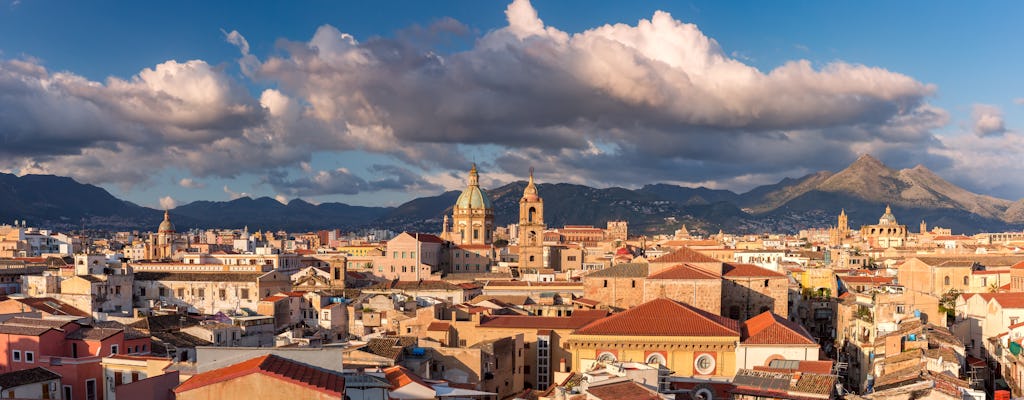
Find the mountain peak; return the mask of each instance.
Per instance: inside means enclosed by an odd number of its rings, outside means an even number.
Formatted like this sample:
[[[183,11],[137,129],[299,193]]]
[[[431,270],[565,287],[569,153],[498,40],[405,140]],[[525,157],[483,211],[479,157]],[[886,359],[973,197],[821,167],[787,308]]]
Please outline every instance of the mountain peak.
[[[879,160],[869,154],[865,153],[858,157],[849,167],[860,166],[869,166],[875,168],[887,168],[887,166]]]

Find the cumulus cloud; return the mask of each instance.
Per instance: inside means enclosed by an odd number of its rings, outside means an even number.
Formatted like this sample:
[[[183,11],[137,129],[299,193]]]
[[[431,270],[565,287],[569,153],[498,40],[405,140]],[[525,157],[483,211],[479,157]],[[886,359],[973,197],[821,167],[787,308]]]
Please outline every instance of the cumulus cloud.
[[[1001,135],[1007,131],[1004,121],[1002,110],[997,106],[982,104],[974,104],[972,111],[972,128],[974,133],[979,136]]]
[[[549,181],[577,180],[582,183],[626,185],[662,181],[738,187],[821,169],[836,169],[867,151],[893,159],[948,157],[931,131],[948,123],[948,113],[927,103],[936,87],[883,68],[840,62],[816,66],[805,60],[794,60],[764,72],[727,53],[697,27],[660,11],[634,24],[608,24],[572,34],[546,24],[527,0],[514,0],[506,9],[507,26],[482,34],[466,51],[444,52],[435,44],[445,35],[465,36],[471,31],[456,20],[442,19],[427,27],[414,26],[391,37],[359,39],[331,25],[320,26],[307,41],[279,40],[274,55],[259,59],[241,31],[224,31],[224,40],[238,48],[243,78],[271,88],[254,95],[222,70],[203,61],[165,62],[126,79],[110,78],[100,83],[69,73],[51,73],[34,60],[0,61],[0,126],[11,127],[0,134],[0,168],[32,168],[71,175],[93,183],[138,183],[153,175],[137,165],[181,167],[196,177],[259,174],[276,192],[294,197],[382,190],[433,190],[441,187],[422,178],[466,169],[472,150],[495,156],[492,173],[519,176],[532,164]],[[397,165],[378,165],[359,175],[344,168],[317,172],[308,165],[313,153],[363,151],[394,157]]]
[[[185,188],[194,189],[198,189],[205,188],[205,184],[199,181],[195,180],[191,178],[183,178],[178,181],[178,185]]]
[[[170,196],[165,196],[160,198],[159,199],[159,205],[161,209],[168,210],[173,209],[177,207],[177,201]]]

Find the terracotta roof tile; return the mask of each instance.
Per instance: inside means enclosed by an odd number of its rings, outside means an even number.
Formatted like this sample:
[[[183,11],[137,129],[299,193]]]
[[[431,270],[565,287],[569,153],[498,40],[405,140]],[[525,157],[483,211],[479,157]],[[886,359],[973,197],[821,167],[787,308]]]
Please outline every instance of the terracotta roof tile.
[[[739,263],[725,263],[723,267],[723,276],[728,277],[764,277],[768,278],[785,277],[785,274],[770,270],[753,264]]]
[[[39,367],[32,368],[0,374],[0,388],[5,389],[5,393],[10,388],[60,379],[61,376],[45,368]]]
[[[431,386],[420,377],[402,366],[392,366],[394,367],[385,368],[383,371],[387,380],[391,383],[391,389],[393,390],[401,388],[409,384],[415,383],[431,389]]]
[[[59,300],[49,297],[39,297],[37,298],[23,298],[11,299],[27,306],[35,310],[52,315],[71,316],[89,317],[92,315]]]
[[[443,321],[434,321],[429,324],[426,331],[435,331],[444,332],[449,330],[451,325],[449,322]]]
[[[646,388],[631,380],[595,386],[593,384],[586,390],[591,397],[602,400],[660,400],[661,398],[657,393]]]
[[[686,304],[664,298],[660,298],[641,304],[630,309],[595,321],[577,330],[574,334],[585,335],[622,335],[645,336],[739,336],[740,327],[737,321],[709,313]]]
[[[684,280],[701,279],[720,279],[720,277],[699,268],[685,264],[680,264],[661,271],[648,277],[647,279],[680,279]]]
[[[344,394],[345,380],[341,373],[321,369],[271,354],[269,354],[223,368],[209,371],[195,375],[173,390],[176,394],[255,373],[259,373],[294,384],[305,386],[311,389],[332,394]]]
[[[720,261],[691,249],[687,247],[682,247],[671,253],[659,257],[649,262],[655,263],[691,263],[695,262],[706,263],[716,263]]]
[[[816,343],[803,327],[771,312],[767,311],[744,321],[742,344],[762,344],[766,345],[781,344],[815,345]]]

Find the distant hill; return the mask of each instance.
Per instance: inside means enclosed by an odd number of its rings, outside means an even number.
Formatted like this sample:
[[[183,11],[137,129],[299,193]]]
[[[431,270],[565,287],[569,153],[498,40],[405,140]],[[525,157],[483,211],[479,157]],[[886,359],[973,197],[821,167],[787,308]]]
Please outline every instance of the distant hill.
[[[603,226],[608,220],[629,220],[631,232],[648,234],[672,232],[682,224],[697,232],[714,233],[720,229],[736,233],[795,232],[800,229],[833,225],[840,209],[846,209],[852,227],[876,223],[886,205],[891,205],[898,220],[915,232],[922,218],[931,226],[947,227],[961,233],[1014,230],[1024,227],[1024,200],[1015,202],[974,193],[951,184],[923,166],[900,170],[891,169],[867,154],[839,172],[824,171],[798,178],[786,178],[776,184],[761,186],[741,194],[725,190],[683,187],[669,184],[650,184],[638,189],[592,187],[562,183],[540,183],[537,188],[544,200],[545,221],[550,228],[572,224]],[[461,191],[452,191],[415,199],[396,207],[366,207],[335,203],[312,204],[298,199],[285,204],[266,197],[254,199],[246,197],[229,201],[195,201],[170,211],[178,229],[218,227],[302,231],[331,228],[353,229],[371,227],[413,231],[437,232]],[[118,199],[103,189],[58,176],[0,174],[0,222],[26,219],[31,225],[60,229],[91,228],[152,230],[159,223],[163,212]],[[521,181],[486,190],[495,207],[495,221],[498,226],[514,223],[518,217],[518,201],[527,182]]]

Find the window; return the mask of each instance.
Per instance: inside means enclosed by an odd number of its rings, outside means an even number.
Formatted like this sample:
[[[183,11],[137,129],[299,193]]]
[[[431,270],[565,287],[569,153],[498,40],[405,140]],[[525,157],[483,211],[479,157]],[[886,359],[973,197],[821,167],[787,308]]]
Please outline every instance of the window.
[[[603,287],[607,288],[608,286],[608,280],[603,280]]]
[[[764,287],[768,287],[769,285],[769,280],[765,279],[767,280],[764,280]]]
[[[648,357],[646,361],[647,364],[651,364],[666,365],[667,363],[664,356],[662,354],[658,353],[653,353],[648,356]]]
[[[198,297],[202,299],[205,298],[205,290],[204,288],[200,288],[199,290],[198,288]]]
[[[401,251],[401,258],[403,258],[403,259],[407,257],[407,252],[403,251],[402,253]]]
[[[709,354],[702,354],[696,358],[694,364],[695,370],[698,374],[705,375],[709,375],[713,373],[715,369],[716,364],[715,360],[713,356]]]
[[[220,300],[225,300],[226,298],[226,290],[224,289],[219,289],[219,296]]]
[[[114,344],[115,345],[111,345],[111,354],[118,354],[118,349],[119,351],[118,345]]]
[[[64,385],[63,388],[63,397],[61,397],[65,400],[72,400],[73,396],[72,395],[72,387],[68,385]]]
[[[479,229],[474,229],[473,232],[473,239],[479,239]]]
[[[184,298],[185,296],[184,292],[184,288],[178,288],[177,291],[177,297],[180,298]]]
[[[634,288],[636,287],[636,282],[635,280],[631,280],[631,287]]]
[[[964,276],[963,279],[963,285],[967,286],[968,284],[969,286],[969,278],[966,276]]]
[[[249,290],[248,288],[244,288],[242,289],[241,290],[241,297],[244,299],[249,299]]]
[[[20,362],[21,360],[21,351],[17,350],[14,350],[12,353],[12,360],[16,362]]]
[[[146,289],[145,287],[141,287],[140,290],[140,296],[145,297],[146,295]]]
[[[899,314],[904,314],[905,312],[905,306],[902,304],[897,304],[896,307],[896,313]]]
[[[34,363],[34,353],[30,351],[26,351],[25,354],[25,362],[28,363]]]
[[[416,253],[417,252],[414,251],[410,252],[410,258],[416,258]]]
[[[951,284],[951,280],[949,276],[945,276],[944,279],[944,284],[945,286],[949,286]]]
[[[97,387],[95,379],[90,379],[86,381],[86,400],[97,400]]]
[[[617,359],[615,355],[610,352],[602,352],[598,357],[597,361],[600,362],[605,363],[609,363],[617,361]]]

